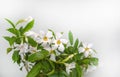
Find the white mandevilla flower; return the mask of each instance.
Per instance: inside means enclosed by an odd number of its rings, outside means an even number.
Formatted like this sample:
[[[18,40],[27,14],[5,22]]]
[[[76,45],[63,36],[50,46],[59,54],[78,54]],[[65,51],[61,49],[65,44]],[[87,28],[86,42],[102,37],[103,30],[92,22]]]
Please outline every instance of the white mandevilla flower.
[[[63,52],[65,48],[64,49],[64,44],[67,44],[68,41],[65,39],[61,39],[62,35],[62,33],[56,33],[56,39],[54,41],[54,45],[52,45],[56,48],[58,48],[58,50]]]
[[[69,64],[66,63],[65,65],[66,67],[66,71],[69,75],[71,71],[71,69],[75,68],[75,62],[73,62]]]
[[[27,53],[28,51],[28,44],[26,43],[22,43],[24,44],[16,44],[15,46],[16,50],[19,50],[20,52],[20,54]]]
[[[91,47],[92,47],[92,44],[83,44],[83,47],[80,47],[80,48],[79,52],[83,52],[86,58],[87,57],[91,54],[94,52],[93,51]]]
[[[51,43],[52,40],[51,39],[53,36],[51,31],[49,31],[46,33],[45,33],[42,31],[41,30],[39,34],[40,38],[40,39],[35,40],[40,43],[42,43],[43,46],[47,46],[46,45]]]

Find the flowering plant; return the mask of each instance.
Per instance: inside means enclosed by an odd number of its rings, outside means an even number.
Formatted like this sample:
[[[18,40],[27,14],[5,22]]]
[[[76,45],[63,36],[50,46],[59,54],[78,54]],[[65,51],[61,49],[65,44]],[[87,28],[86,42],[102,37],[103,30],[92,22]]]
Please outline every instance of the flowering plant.
[[[41,31],[38,33],[30,30],[32,29],[34,24],[34,20],[30,17],[29,18],[20,20],[15,24],[10,20],[6,18],[7,22],[12,26],[6,30],[11,33],[12,33],[12,36],[4,36],[4,37],[9,43],[10,47],[8,48],[7,49],[7,53],[12,52],[12,60],[20,66],[20,69],[21,71],[24,66],[27,72],[28,72],[26,77],[82,77],[84,73],[89,67],[90,66],[94,66],[98,65],[98,58],[97,58],[93,55],[96,53],[94,49],[90,47],[93,45],[89,44],[85,44],[79,41],[79,39],[75,39],[74,41],[73,35],[71,31],[69,31],[68,36],[69,40],[65,39],[62,38],[63,32],[57,33],[53,31],[50,29],[48,29],[48,32],[44,33],[46,32]],[[26,26],[18,26],[22,23],[26,23],[25,22],[27,23]]]

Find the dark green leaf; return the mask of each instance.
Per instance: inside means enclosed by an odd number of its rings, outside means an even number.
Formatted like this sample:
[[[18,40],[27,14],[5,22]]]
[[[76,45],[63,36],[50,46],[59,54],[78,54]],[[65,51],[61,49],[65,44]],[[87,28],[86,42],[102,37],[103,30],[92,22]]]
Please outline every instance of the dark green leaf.
[[[12,56],[12,60],[15,62],[19,61],[20,59],[19,51],[14,51],[13,55]]]
[[[70,43],[72,46],[73,44],[73,35],[71,31],[70,30],[68,35]]]
[[[33,20],[27,24],[23,30],[23,34],[31,29],[32,29],[32,28],[34,24],[34,20]]]
[[[10,20],[5,18],[6,21],[10,24],[11,24],[12,27],[15,28],[15,26],[11,20],[10,22]]]
[[[77,38],[74,45],[74,49],[76,49],[78,47],[79,41]]]
[[[45,50],[41,50],[43,51],[37,52],[35,53],[30,55],[29,57],[28,55],[28,61],[33,62],[41,60],[48,56],[49,52]]]
[[[83,43],[81,42],[80,41],[79,47],[83,47]]]
[[[81,67],[79,66],[81,65],[76,64],[76,67],[77,77],[82,77],[83,73],[83,71]]]
[[[36,77],[40,72],[40,70],[42,66],[40,62],[35,65],[33,67],[27,75],[26,77]]]
[[[64,73],[66,72],[60,71],[54,71],[56,72],[51,75],[47,77],[69,77]]]
[[[74,47],[70,46],[69,45],[68,50],[70,53],[74,53]]]
[[[10,28],[6,30],[9,31],[11,33],[17,35],[15,36],[19,36],[19,31],[17,29],[13,28]]]
[[[31,46],[36,47],[37,46],[37,42],[33,39],[30,37],[28,37],[28,42]]]

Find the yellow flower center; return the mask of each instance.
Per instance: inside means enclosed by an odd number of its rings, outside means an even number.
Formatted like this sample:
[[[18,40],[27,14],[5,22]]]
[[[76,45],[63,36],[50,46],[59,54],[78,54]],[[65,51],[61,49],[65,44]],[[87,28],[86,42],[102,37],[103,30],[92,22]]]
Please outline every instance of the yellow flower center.
[[[48,41],[48,38],[46,36],[42,39],[45,41]]]
[[[60,40],[57,40],[57,43],[58,45],[62,43],[61,42]]]
[[[90,48],[86,47],[85,50],[85,51],[89,51]]]
[[[54,51],[52,50],[50,50],[50,54],[54,53]]]

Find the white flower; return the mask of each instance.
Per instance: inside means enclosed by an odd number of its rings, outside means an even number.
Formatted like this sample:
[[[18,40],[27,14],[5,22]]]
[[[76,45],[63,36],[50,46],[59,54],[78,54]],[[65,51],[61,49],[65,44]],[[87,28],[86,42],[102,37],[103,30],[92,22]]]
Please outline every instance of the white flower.
[[[68,41],[65,39],[61,39],[62,35],[61,33],[57,33],[56,35],[56,39],[54,41],[54,45],[52,45],[56,48],[58,48],[58,50],[63,52],[65,48],[64,49],[64,44],[67,44]]]
[[[43,46],[47,46],[46,45],[51,43],[52,40],[51,39],[53,36],[51,31],[49,31],[46,33],[45,33],[42,31],[41,30],[39,34],[40,38],[40,39],[37,40],[37,42],[42,43]]]
[[[24,34],[27,36],[29,36],[33,38],[36,38],[40,35],[38,34],[33,31],[29,31]]]
[[[80,48],[79,52],[83,52],[86,58],[87,57],[91,54],[94,52],[93,51],[91,47],[92,47],[92,44],[83,44],[83,47],[80,47]]]
[[[69,75],[71,71],[71,69],[75,68],[75,62],[73,62],[69,64],[65,64],[66,68],[66,71]]]
[[[39,52],[38,51],[36,47],[29,46],[28,52],[29,51],[31,53]]]
[[[20,52],[20,54],[27,53],[28,51],[28,44],[26,43],[22,43],[24,44],[16,44],[15,46],[16,50],[19,50]]]
[[[55,61],[56,61],[55,49],[51,47],[48,45],[47,46],[43,48],[48,51],[49,51],[50,56],[50,60]]]

